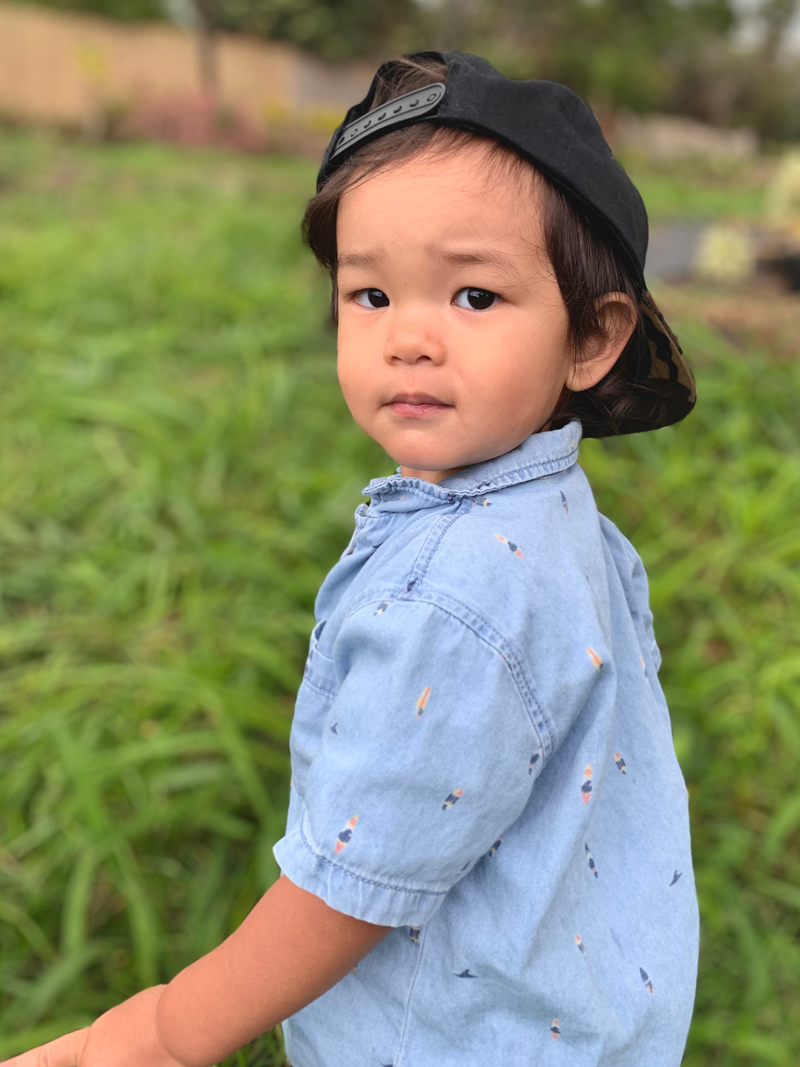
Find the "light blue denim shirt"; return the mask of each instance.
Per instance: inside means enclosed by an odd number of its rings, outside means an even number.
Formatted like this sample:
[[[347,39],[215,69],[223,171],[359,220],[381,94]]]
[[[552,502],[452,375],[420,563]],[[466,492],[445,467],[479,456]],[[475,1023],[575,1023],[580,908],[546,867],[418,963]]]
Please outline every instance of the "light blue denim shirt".
[[[394,928],[341,982],[283,1023],[291,1067],[613,1067],[677,1067],[681,1062],[694,1001],[698,950],[698,913],[691,858],[687,794],[673,747],[669,714],[657,676],[659,664],[643,564],[630,543],[597,510],[587,479],[577,464],[580,422],[531,436],[514,450],[433,483],[397,474],[370,482],[350,544],[323,583],[291,733],[292,781],[287,833],[273,848],[283,874],[342,913]]]

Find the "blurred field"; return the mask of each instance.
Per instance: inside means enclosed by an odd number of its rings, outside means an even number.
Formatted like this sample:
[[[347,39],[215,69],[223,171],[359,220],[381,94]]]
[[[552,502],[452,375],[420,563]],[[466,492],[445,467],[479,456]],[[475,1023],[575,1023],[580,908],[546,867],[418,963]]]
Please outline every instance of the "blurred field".
[[[249,159],[138,146],[91,148],[31,135],[0,133],[0,1025],[0,1058],[76,1029],[144,986],[167,981],[233,930],[278,874],[270,848],[283,831],[289,772],[287,741],[318,585],[348,541],[362,486],[395,466],[352,422],[338,391],[326,282],[299,241],[298,218],[313,188],[314,164],[282,158]],[[685,424],[647,435],[583,444],[581,456],[602,507],[639,549],[648,568],[677,750],[688,782],[703,930],[697,1003],[686,1067],[796,1066],[800,1037],[800,479],[800,365],[756,342],[743,352],[699,316],[674,323],[699,378],[699,406]],[[713,214],[755,210],[759,186],[635,172],[654,222],[690,202]],[[267,1035],[227,1064],[282,1065],[280,1034]]]

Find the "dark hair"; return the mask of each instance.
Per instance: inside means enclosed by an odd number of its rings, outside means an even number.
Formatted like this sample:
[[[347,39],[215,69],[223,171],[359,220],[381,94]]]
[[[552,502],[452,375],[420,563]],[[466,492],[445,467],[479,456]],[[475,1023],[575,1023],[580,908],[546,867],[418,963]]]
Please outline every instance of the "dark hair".
[[[354,151],[336,170],[308,204],[302,223],[303,237],[320,263],[328,269],[332,282],[331,315],[337,323],[336,228],[338,205],[343,194],[379,171],[408,160],[426,149],[447,156],[466,141],[485,143],[488,167],[505,169],[532,179],[532,190],[539,193],[545,246],[568,315],[570,347],[578,360],[588,340],[604,335],[607,329],[595,303],[607,292],[622,292],[630,297],[635,310],[635,325],[631,337],[617,361],[600,382],[582,392],[566,391],[549,421],[552,428],[559,428],[575,417],[581,420],[587,437],[600,427],[606,435],[610,424],[616,429],[623,420],[637,416],[642,403],[629,384],[638,375],[644,332],[639,302],[641,291],[612,240],[574,197],[562,190],[514,150],[490,138],[461,129],[423,121],[386,134]],[[404,57],[386,66],[377,86],[371,106],[376,107],[400,95],[436,81],[446,81],[446,64],[432,57]]]

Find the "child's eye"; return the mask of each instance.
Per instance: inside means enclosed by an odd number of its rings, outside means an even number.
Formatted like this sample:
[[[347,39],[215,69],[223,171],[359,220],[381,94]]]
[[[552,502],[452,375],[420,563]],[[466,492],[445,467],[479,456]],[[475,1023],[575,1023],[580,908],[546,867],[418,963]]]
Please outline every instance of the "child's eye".
[[[389,299],[384,292],[378,289],[371,288],[361,290],[354,294],[356,302],[361,306],[374,309],[388,306],[390,302]]]
[[[476,310],[484,310],[494,306],[495,302],[501,298],[496,293],[486,290],[474,288],[463,288],[456,293],[454,300],[457,306],[462,308]]]

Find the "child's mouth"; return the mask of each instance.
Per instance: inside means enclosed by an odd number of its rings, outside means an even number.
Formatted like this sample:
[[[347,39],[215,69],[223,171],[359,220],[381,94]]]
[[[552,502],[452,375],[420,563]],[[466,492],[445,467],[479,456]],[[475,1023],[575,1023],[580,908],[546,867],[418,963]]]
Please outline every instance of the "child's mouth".
[[[453,405],[443,403],[437,398],[424,394],[398,394],[388,405],[392,411],[400,415],[409,416],[421,416],[435,414],[446,410]]]

